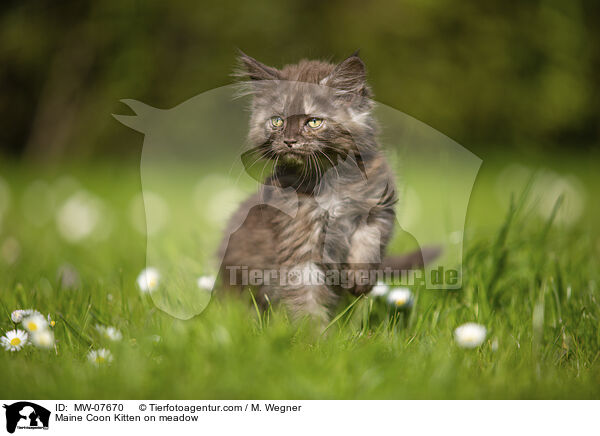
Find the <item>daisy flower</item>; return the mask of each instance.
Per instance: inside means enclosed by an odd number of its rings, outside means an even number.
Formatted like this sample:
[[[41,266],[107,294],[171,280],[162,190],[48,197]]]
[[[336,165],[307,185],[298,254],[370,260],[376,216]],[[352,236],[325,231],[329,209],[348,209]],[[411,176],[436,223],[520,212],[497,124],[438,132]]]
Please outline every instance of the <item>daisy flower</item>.
[[[373,286],[373,287],[370,292],[369,295],[373,297],[377,297],[384,296],[388,291],[389,287],[385,284],[381,282],[377,282],[377,284]]]
[[[91,350],[87,355],[88,361],[94,365],[98,367],[102,365],[111,363],[113,359],[112,353],[107,349],[102,348],[98,350]]]
[[[485,339],[487,333],[486,328],[482,325],[474,323],[467,323],[462,325],[455,329],[454,333],[455,339],[457,343],[460,347],[467,348],[475,348],[481,345]]]
[[[36,315],[42,315],[37,310],[31,309],[17,309],[11,313],[11,320],[15,323],[20,323],[23,319],[24,318],[35,314]]]
[[[51,348],[54,344],[54,335],[52,331],[48,330],[39,330],[31,333],[31,341],[36,347],[43,348]]]
[[[30,315],[23,319],[22,324],[25,329],[32,333],[39,331],[46,330],[48,325],[46,318],[42,316],[39,312]]]
[[[104,337],[112,341],[120,341],[122,338],[122,333],[116,328],[112,326],[104,326],[96,324],[96,330]]]
[[[11,314],[11,320],[15,323],[20,323],[25,315],[24,310],[19,309],[14,311]]]
[[[19,351],[23,346],[27,344],[28,334],[24,331],[17,329],[13,329],[15,330],[8,331],[5,335],[0,338],[0,342],[4,348],[8,351]]]
[[[197,283],[198,287],[203,290],[212,291],[213,288],[215,283],[216,278],[213,276],[202,276],[198,278]]]
[[[387,298],[388,303],[398,308],[408,308],[412,306],[414,301],[413,295],[409,288],[399,287],[397,288],[393,288],[388,295]]]
[[[139,288],[142,293],[149,293],[154,291],[158,288],[160,277],[158,270],[152,267],[148,267],[141,272],[137,278],[137,284]]]

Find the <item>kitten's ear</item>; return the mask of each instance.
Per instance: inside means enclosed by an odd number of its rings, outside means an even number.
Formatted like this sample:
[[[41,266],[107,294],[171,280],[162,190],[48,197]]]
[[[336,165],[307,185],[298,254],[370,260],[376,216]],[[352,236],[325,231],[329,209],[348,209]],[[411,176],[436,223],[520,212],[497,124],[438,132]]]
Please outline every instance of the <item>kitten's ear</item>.
[[[362,96],[369,96],[370,92],[366,82],[366,69],[365,65],[356,52],[352,55],[336,66],[332,72],[328,76],[321,80],[320,84],[341,90],[345,93],[350,93]]]
[[[247,55],[240,50],[238,58],[239,68],[234,72],[234,76],[242,79],[259,80],[280,80],[281,76],[279,70],[261,63],[255,59]]]

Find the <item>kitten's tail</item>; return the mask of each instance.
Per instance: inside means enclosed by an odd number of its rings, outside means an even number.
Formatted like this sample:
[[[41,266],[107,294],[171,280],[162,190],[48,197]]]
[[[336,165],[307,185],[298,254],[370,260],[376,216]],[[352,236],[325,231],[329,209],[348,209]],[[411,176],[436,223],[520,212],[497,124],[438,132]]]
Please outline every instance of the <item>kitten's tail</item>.
[[[382,268],[390,268],[394,270],[406,270],[423,268],[427,264],[437,258],[443,251],[441,246],[427,246],[402,255],[389,256],[385,257],[381,265]]]

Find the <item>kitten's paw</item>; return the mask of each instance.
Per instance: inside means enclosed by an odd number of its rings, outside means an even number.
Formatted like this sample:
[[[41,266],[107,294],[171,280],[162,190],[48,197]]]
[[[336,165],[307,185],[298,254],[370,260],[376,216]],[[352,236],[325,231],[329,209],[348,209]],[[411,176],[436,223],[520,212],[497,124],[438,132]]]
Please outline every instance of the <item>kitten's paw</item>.
[[[370,292],[373,286],[369,281],[368,277],[365,277],[364,270],[357,270],[359,271],[350,270],[349,276],[353,278],[353,286],[348,290],[354,295],[361,295]]]

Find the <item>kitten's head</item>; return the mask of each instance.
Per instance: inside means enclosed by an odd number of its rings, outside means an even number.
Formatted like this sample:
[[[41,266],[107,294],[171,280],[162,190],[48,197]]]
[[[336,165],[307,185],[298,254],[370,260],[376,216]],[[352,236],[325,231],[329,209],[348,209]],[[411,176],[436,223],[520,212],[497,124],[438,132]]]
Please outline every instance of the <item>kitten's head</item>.
[[[371,114],[372,104],[370,90],[366,82],[366,70],[363,62],[356,53],[337,65],[318,61],[304,61],[278,69],[265,65],[242,53],[239,59],[241,67],[235,75],[246,80],[243,84],[245,92],[253,95],[249,135],[251,153],[277,162],[289,170],[333,166],[341,159],[354,158],[358,161],[375,148],[374,134],[375,127]]]

